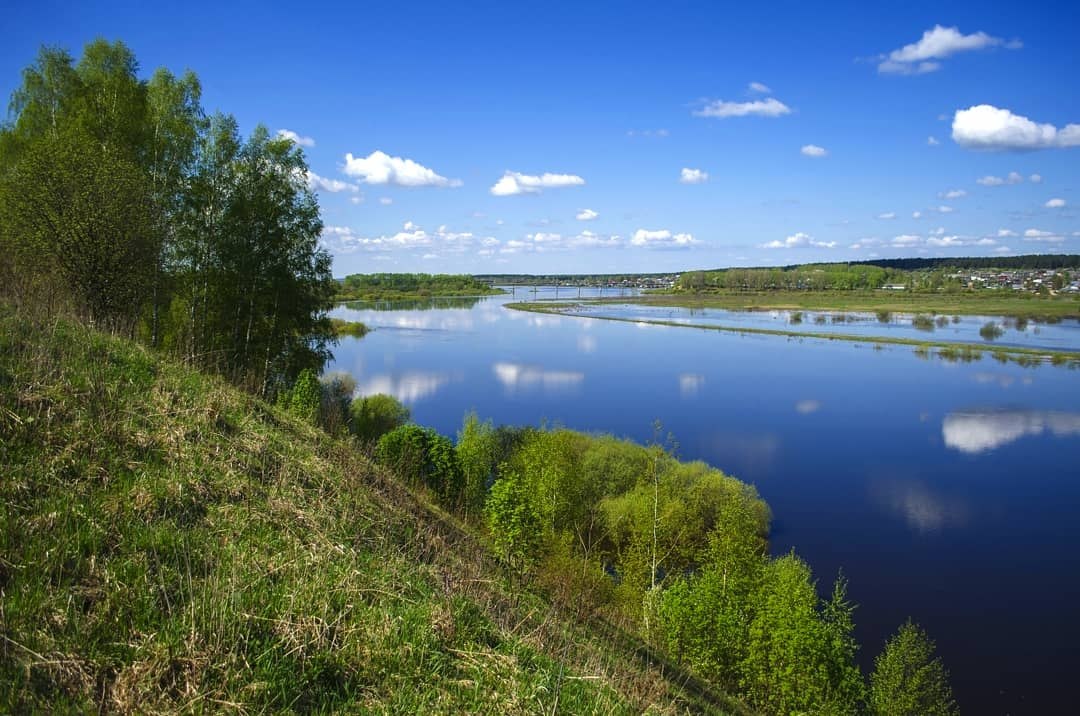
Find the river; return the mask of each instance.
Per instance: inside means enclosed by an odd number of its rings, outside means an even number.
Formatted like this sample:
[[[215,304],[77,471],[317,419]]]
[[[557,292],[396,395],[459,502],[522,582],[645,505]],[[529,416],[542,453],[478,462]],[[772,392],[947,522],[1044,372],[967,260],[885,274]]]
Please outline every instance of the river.
[[[922,624],[936,641],[964,713],[1010,714],[1059,712],[1073,700],[1071,681],[1080,651],[1080,481],[1080,371],[1051,365],[1023,366],[986,357],[973,362],[951,362],[902,346],[748,334],[515,311],[504,307],[512,295],[479,299],[434,301],[431,308],[337,307],[333,316],[362,321],[375,330],[362,339],[343,338],[328,369],[346,371],[356,378],[360,393],[391,393],[410,406],[414,420],[453,437],[468,409],[504,424],[554,424],[648,441],[657,418],[676,437],[680,458],[703,460],[755,486],[774,511],[771,550],[778,555],[794,549],[812,565],[822,589],[828,589],[840,569],[849,578],[864,669],[868,670],[887,637],[909,616]],[[1015,328],[1001,344],[1071,346],[1077,326],[1028,326],[1031,344]],[[941,332],[976,331],[987,317],[939,327]],[[904,331],[903,319],[897,317],[891,331]],[[534,297],[555,297],[548,288]]]

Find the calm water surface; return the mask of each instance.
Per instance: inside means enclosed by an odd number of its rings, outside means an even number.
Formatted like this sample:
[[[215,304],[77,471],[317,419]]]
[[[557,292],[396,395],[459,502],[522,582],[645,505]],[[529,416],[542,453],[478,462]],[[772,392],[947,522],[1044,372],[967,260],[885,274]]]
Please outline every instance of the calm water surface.
[[[890,633],[909,616],[923,624],[937,641],[964,713],[1066,713],[1074,703],[1072,682],[1080,657],[1080,371],[1045,365],[1029,369],[988,359],[966,364],[918,358],[911,348],[752,335],[519,312],[503,308],[511,295],[473,301],[443,302],[433,310],[376,310],[339,307],[333,315],[363,322],[376,329],[361,340],[344,338],[329,369],[353,373],[362,393],[391,393],[409,405],[416,420],[453,436],[467,409],[503,424],[536,424],[545,419],[574,429],[604,431],[645,442],[658,418],[677,438],[682,459],[702,459],[756,486],[775,512],[771,550],[780,555],[795,546],[827,589],[841,567],[849,579],[866,669]]]

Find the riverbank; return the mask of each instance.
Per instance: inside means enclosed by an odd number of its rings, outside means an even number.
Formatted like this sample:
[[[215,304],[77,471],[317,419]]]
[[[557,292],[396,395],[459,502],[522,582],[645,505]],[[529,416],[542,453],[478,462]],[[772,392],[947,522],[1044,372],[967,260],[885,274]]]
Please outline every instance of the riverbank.
[[[374,274],[353,274],[341,279],[334,297],[336,301],[389,301],[486,296],[503,294],[503,290],[467,275],[435,274],[378,273]]]
[[[648,305],[689,308],[714,308],[738,310],[811,310],[863,312],[894,312],[962,315],[992,315],[1035,320],[1054,320],[1066,318],[1080,318],[1080,297],[1066,296],[1040,297],[1029,294],[1014,295],[988,291],[947,294],[909,293],[900,291],[770,291],[766,292],[669,293],[650,293],[626,302],[642,303]]]
[[[984,353],[1001,362],[1013,362],[1023,365],[1035,365],[1046,362],[1072,368],[1080,368],[1080,353],[1057,351],[1043,349],[1006,346],[991,346],[976,343],[940,341],[887,336],[869,336],[812,331],[805,331],[696,323],[585,314],[575,310],[585,306],[614,302],[590,300],[589,304],[560,302],[529,303],[525,302],[507,303],[506,307],[515,310],[629,323],[703,329],[743,334],[780,336],[792,338],[806,338],[832,341],[837,340],[871,344],[876,347],[887,345],[912,346],[921,357],[929,357],[931,351],[944,360],[961,360],[967,362],[982,359]],[[616,303],[642,303],[644,302],[623,300]],[[684,307],[676,304],[658,304]]]

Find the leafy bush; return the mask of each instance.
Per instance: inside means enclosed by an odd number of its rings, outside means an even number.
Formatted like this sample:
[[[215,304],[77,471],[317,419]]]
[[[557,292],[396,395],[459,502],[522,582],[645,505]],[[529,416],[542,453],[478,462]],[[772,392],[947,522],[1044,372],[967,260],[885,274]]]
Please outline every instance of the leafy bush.
[[[461,469],[452,442],[432,429],[406,423],[380,437],[376,450],[376,460],[393,469],[397,475],[413,484],[426,486],[439,496],[445,503],[452,505],[459,499],[462,489]]]
[[[322,390],[318,379],[313,369],[304,369],[299,374],[292,388],[285,393],[282,399],[284,406],[289,413],[306,422],[313,425],[318,424],[319,413],[322,400]]]
[[[351,432],[362,440],[375,442],[385,434],[408,422],[410,415],[409,409],[394,397],[386,394],[377,394],[354,399],[349,408]]]
[[[356,381],[351,375],[343,372],[333,372],[323,376],[320,380],[321,398],[319,421],[323,428],[333,436],[344,432],[349,422],[349,409],[352,396],[356,389]]]

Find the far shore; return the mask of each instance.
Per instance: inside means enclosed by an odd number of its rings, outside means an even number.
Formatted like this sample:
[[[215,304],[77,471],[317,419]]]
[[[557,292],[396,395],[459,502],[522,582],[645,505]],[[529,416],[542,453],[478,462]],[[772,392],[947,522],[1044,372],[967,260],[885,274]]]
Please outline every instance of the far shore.
[[[525,302],[507,303],[504,307],[516,310],[598,320],[720,331],[744,334],[776,336],[873,344],[875,348],[887,345],[913,346],[917,354],[927,356],[932,348],[939,357],[946,360],[980,360],[985,353],[1002,362],[1014,362],[1024,365],[1037,365],[1045,362],[1080,369],[1080,353],[1009,346],[995,346],[982,343],[940,341],[887,336],[869,336],[813,331],[806,331],[718,325],[714,324],[688,323],[663,320],[591,315],[575,312],[576,308],[599,303],[647,303],[653,305],[651,301],[624,301],[539,302]],[[713,305],[694,304],[662,303],[669,306],[717,307]],[[802,308],[789,306],[769,308]],[[908,309],[895,312],[916,312]],[[860,309],[849,308],[844,310],[855,311]]]
[[[1069,318],[1080,318],[1080,295],[1058,295],[1043,297],[1028,293],[1016,295],[986,290],[975,292],[949,293],[931,293],[876,290],[872,291],[776,291],[697,293],[665,293],[653,292],[630,298],[597,299],[602,302],[637,303],[649,305],[694,308],[714,308],[744,310],[815,310],[826,311],[916,313],[960,315],[987,315],[1038,320]]]

